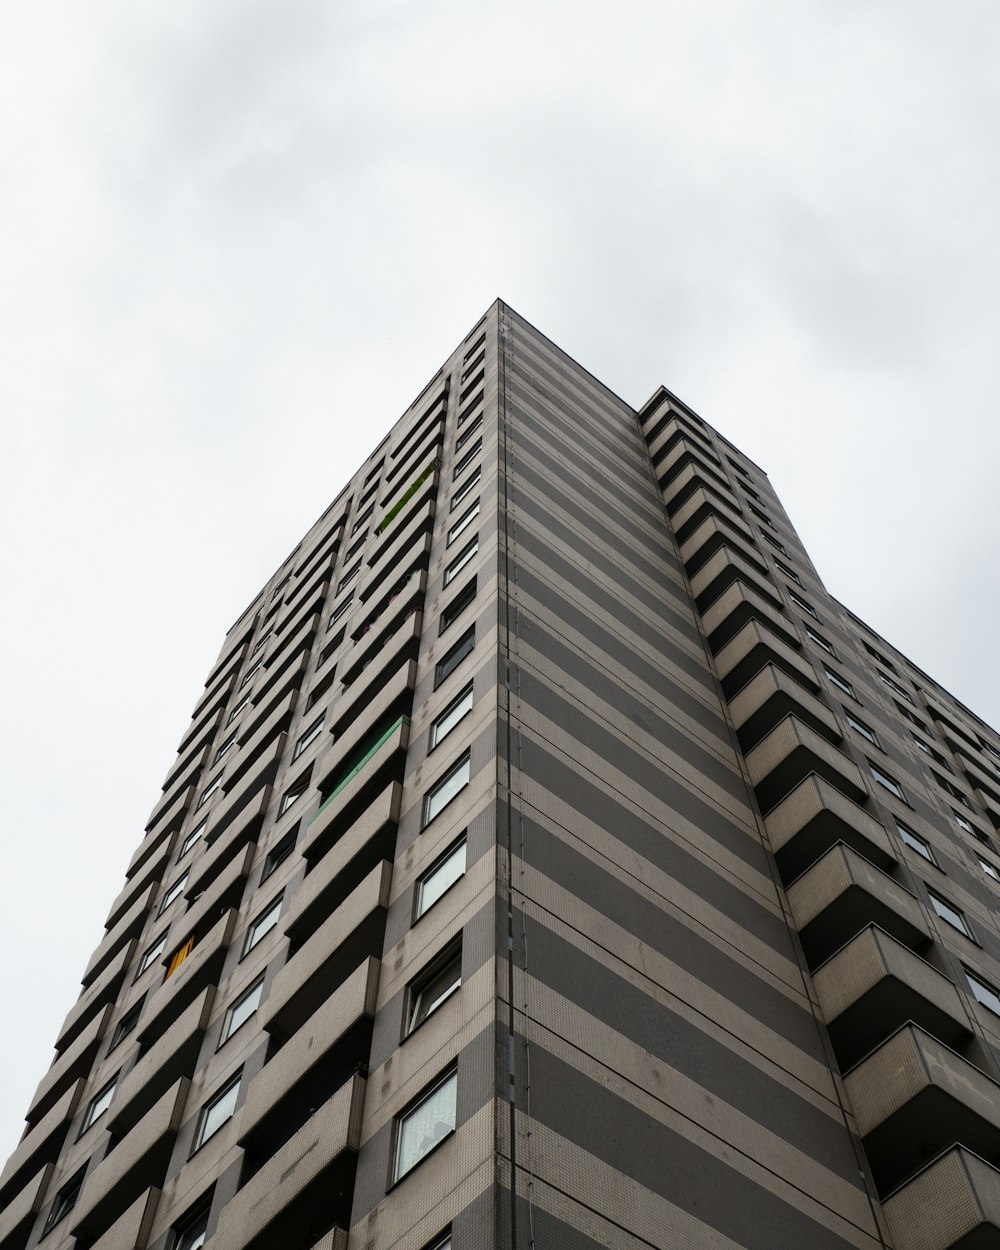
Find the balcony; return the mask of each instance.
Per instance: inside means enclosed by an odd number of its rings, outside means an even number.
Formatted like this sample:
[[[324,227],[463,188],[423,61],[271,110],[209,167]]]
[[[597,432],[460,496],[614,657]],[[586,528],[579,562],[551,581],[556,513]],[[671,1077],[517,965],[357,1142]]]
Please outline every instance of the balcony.
[[[226,758],[229,764],[226,780],[227,790],[231,790],[265,752],[277,735],[286,732],[292,721],[298,696],[296,690],[291,690],[281,698],[248,739],[239,742],[231,748]]]
[[[150,856],[154,854],[181,824],[194,796],[194,786],[188,786],[179,793],[170,806],[161,811],[159,807],[154,809],[155,819],[151,819],[144,837],[135,852],[125,874],[127,878],[133,877]]]
[[[691,589],[700,612],[704,612],[716,599],[736,581],[740,581],[781,609],[782,601],[775,588],[770,582],[768,573],[740,555],[727,545],[723,545],[705,561],[691,579]]]
[[[208,985],[152,1046],[145,1051],[121,1082],[117,1090],[109,1126],[115,1136],[120,1137],[129,1132],[179,1078],[192,1076],[199,1056],[202,1041],[210,1019],[216,988]]]
[[[172,848],[169,841],[164,841],[156,854],[146,859],[142,869],[126,880],[121,890],[110,908],[104,927],[110,930],[132,906],[141,893],[148,888],[151,883],[158,882],[162,875],[170,856]]]
[[[673,516],[672,521],[678,543],[683,546],[691,535],[695,533],[704,520],[711,516],[719,517],[725,521],[751,546],[754,542],[751,532],[737,514],[736,510],[727,505],[713,492],[700,488],[686,500]]]
[[[304,1113],[300,1117],[304,1122],[310,1109],[324,1099],[315,1097],[316,1076],[321,1082],[340,1071],[350,1072],[359,1062],[367,1061],[370,1050],[371,1023],[374,1017],[380,977],[380,965],[378,959],[368,958],[299,1029],[291,1039],[265,1066],[251,1084],[241,1115],[241,1145],[252,1139],[267,1138],[274,1130],[271,1121],[289,1114],[288,1103],[299,1102]]]
[[[777,607],[737,580],[702,613],[702,624],[713,654],[720,652],[730,640],[734,638],[749,621],[760,621],[789,646],[798,648],[800,644],[792,624]]]
[[[57,1055],[48,1071],[39,1083],[25,1118],[32,1125],[37,1124],[62,1097],[77,1078],[88,1075],[95,1059],[113,1010],[109,1003],[100,1010],[67,1048]]]
[[[693,577],[714,554],[723,547],[733,550],[755,566],[760,563],[750,532],[741,525],[721,516],[709,515],[680,546],[680,554],[689,577]],[[761,571],[765,572],[765,567],[761,565]]]
[[[127,942],[141,934],[146,918],[147,913],[153,902],[159,885],[154,881],[147,887],[130,908],[106,934],[93,953],[82,978],[82,984],[86,986],[92,983],[106,966],[110,963],[114,956]]]
[[[978,1156],[960,1146],[953,1146],[883,1201],[883,1210],[895,1244],[901,1250],[995,1250],[1000,1243],[1000,1171]]]
[[[897,862],[895,846],[881,823],[820,776],[813,774],[803,780],[775,806],[770,809],[764,821],[782,881],[787,886],[838,842],[842,842],[883,870],[890,870]]]
[[[234,855],[215,878],[192,900],[180,923],[188,933],[204,934],[217,919],[231,908],[239,906],[255,854],[255,846],[248,845]]]
[[[743,751],[747,752],[791,713],[832,743],[838,743],[843,739],[836,718],[830,710],[787,673],[772,663],[759,671],[729,703],[729,709]]]
[[[789,887],[787,897],[800,940],[810,968],[816,968],[868,925],[876,924],[910,949],[920,950],[932,940],[923,913],[915,896],[849,847],[839,842]]]
[[[845,1075],[846,1088],[879,1194],[891,1190],[942,1151],[957,1143],[989,1160],[1000,1156],[1000,1084],[914,1024],[907,1024]]]
[[[393,861],[402,790],[399,782],[393,781],[376,797],[334,844],[327,839],[322,828],[314,829],[318,821],[309,827],[300,852],[309,864],[308,874],[297,889],[285,919],[286,931],[294,932],[299,940],[312,933],[326,918],[382,860]]]
[[[47,1163],[0,1212],[0,1250],[25,1250],[34,1224],[44,1204],[54,1167],[53,1163]]]
[[[150,1048],[178,1018],[207,985],[218,983],[226,955],[238,918],[238,912],[234,909],[220,918],[209,932],[202,937],[178,969],[151,994],[147,1016],[136,1038],[144,1048]]]
[[[868,926],[813,973],[814,986],[841,1070],[846,1070],[908,1021],[912,1021],[936,1038],[952,1047],[970,1036],[969,1021],[956,988],[947,977],[876,926]]]
[[[219,875],[238,852],[250,843],[256,843],[272,793],[270,786],[266,786],[258,792],[252,803],[248,803],[221,832],[210,826],[206,833],[207,849],[193,862],[184,895],[192,899],[202,894]]]
[[[151,1187],[135,1201],[115,1223],[88,1250],[147,1250],[162,1190],[156,1187]]]
[[[134,939],[121,949],[95,981],[83,992],[65,1019],[55,1048],[62,1054],[72,1044],[100,1008],[117,996],[138,943]]]
[[[381,956],[386,914],[389,902],[392,872],[391,864],[383,862],[374,869],[343,903],[294,953],[275,978],[269,995],[260,1013],[262,1028],[281,1038],[289,1038],[347,978],[367,958]]]
[[[73,1236],[88,1242],[101,1236],[151,1187],[161,1186],[164,1181],[175,1139],[184,1115],[190,1083],[187,1078],[181,1078],[116,1146],[88,1176],[71,1217]]]
[[[677,512],[690,497],[699,489],[706,488],[717,494],[724,505],[738,513],[739,508],[735,501],[728,498],[731,493],[731,488],[725,479],[698,459],[692,448],[688,450],[689,462],[672,477],[664,481],[664,474],[658,475],[661,494],[668,513],[672,515]]]
[[[214,1236],[211,1250],[253,1250],[268,1232],[274,1232],[273,1244],[285,1246],[311,1244],[333,1220],[345,1227],[349,1223],[357,1155],[359,1149],[365,1097],[365,1080],[357,1075],[340,1089],[260,1170],[226,1205],[224,1218]]]
[[[788,715],[745,755],[745,763],[762,812],[766,813],[810,774],[815,774],[826,780],[855,802],[863,802],[869,795],[858,767],[851,758],[839,750],[812,728],[793,715]]]
[[[57,1160],[71,1120],[78,1110],[86,1083],[82,1076],[74,1083],[20,1142],[8,1160],[0,1177],[0,1209],[12,1196],[41,1166]]]
[[[809,663],[768,627],[752,619],[723,647],[715,655],[715,669],[727,699],[731,699],[758,672],[769,662],[790,674],[811,691],[819,691],[821,687],[814,671]]]

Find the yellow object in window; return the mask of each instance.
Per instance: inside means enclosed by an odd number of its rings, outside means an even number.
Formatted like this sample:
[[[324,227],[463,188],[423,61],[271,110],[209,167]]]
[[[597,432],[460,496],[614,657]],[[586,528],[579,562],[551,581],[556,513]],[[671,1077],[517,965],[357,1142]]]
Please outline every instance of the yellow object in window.
[[[170,962],[165,979],[169,978],[185,960],[191,952],[195,944],[195,937],[192,935],[175,953]]]

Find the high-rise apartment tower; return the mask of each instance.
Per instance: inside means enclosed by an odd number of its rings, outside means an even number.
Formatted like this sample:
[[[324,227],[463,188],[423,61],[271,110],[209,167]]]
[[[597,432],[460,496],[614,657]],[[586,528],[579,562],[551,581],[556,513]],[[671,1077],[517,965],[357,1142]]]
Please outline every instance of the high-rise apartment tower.
[[[634,411],[499,301],[475,327],[228,632],[56,1042],[56,1056],[29,1103],[26,1133],[0,1177],[0,1250],[649,1250],[937,1250],[1000,1246],[1000,737],[827,594],[763,472],[665,389]]]

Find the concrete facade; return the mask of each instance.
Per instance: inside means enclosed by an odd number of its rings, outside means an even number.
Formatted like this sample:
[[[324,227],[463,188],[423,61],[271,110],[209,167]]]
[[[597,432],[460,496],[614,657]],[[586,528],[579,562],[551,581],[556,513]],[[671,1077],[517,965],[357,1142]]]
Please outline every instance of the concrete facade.
[[[480,321],[229,631],[170,769],[57,1042],[57,1056],[27,1108],[28,1131],[0,1177],[0,1250],[321,1250],[738,1250],[931,1250],[1000,1246],[1000,851],[1000,737],[828,595],[762,471],[665,389],[635,411],[500,301]]]

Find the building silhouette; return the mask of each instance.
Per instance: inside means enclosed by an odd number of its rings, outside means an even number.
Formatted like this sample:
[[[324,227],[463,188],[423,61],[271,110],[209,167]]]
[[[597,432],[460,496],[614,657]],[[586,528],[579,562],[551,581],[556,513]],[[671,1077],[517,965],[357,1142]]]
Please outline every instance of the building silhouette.
[[[636,412],[501,302],[494,304],[227,633],[56,1043],[56,1057],[29,1103],[26,1134],[0,1176],[0,1250],[444,1250],[878,1250],[1000,1246],[1000,853],[1000,737],[827,593],[762,471],[664,388]]]

